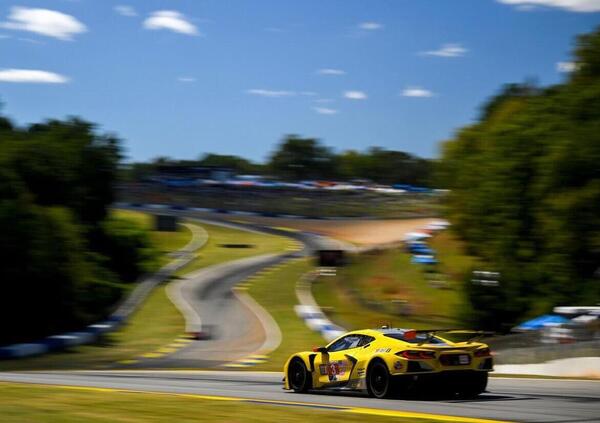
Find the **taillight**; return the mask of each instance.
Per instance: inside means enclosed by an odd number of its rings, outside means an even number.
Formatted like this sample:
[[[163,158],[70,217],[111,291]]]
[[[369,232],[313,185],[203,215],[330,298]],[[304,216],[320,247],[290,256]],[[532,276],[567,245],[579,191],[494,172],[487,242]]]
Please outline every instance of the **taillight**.
[[[413,360],[424,359],[431,359],[435,358],[435,353],[432,351],[426,351],[410,350],[406,350],[397,353],[395,354],[404,358]]]
[[[491,356],[491,352],[490,348],[484,347],[486,348],[481,348],[475,351],[474,354],[475,357],[486,357]]]

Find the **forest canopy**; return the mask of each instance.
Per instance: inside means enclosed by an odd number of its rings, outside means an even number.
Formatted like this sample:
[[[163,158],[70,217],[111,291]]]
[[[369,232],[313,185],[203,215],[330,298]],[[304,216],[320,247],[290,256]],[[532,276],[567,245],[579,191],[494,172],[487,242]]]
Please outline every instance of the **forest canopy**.
[[[596,305],[600,297],[600,29],[593,33],[579,37],[575,51],[576,69],[564,83],[543,89],[528,84],[507,86],[485,105],[479,121],[459,131],[455,137],[442,145],[442,155],[436,174],[438,182],[450,190],[448,212],[458,234],[465,239],[471,252],[485,260],[489,270],[501,272],[501,284],[496,288],[483,287],[466,281],[472,308],[467,314],[472,323],[494,329],[507,328],[519,319],[550,311],[554,305]]]
[[[0,321],[5,322],[0,338],[0,344],[28,340],[62,331],[77,329],[106,315],[127,288],[125,284],[133,282],[153,265],[155,254],[150,245],[148,234],[132,222],[123,222],[110,215],[109,207],[114,200],[114,190],[120,158],[120,143],[115,137],[98,134],[92,124],[74,118],[64,121],[53,120],[20,128],[5,118],[0,118],[0,228],[2,235],[0,246]]]

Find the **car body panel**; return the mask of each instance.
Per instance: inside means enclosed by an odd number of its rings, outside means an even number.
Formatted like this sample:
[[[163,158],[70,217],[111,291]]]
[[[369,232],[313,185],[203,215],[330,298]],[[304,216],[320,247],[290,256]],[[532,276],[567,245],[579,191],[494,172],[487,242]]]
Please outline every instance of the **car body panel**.
[[[354,390],[365,390],[367,371],[373,360],[381,360],[387,367],[391,376],[427,375],[444,374],[455,372],[486,372],[493,371],[493,360],[486,344],[470,339],[459,342],[453,342],[433,332],[418,331],[418,338],[406,341],[402,336],[411,336],[410,332],[416,332],[409,329],[367,329],[345,333],[327,345],[327,352],[304,351],[292,355],[284,365],[284,389],[290,389],[287,375],[290,362],[297,358],[303,361],[312,378],[312,389],[342,388]],[[409,358],[399,355],[404,351],[410,351]],[[364,337],[363,342],[355,342],[355,337]],[[460,331],[444,331],[449,335]],[[462,331],[462,333],[478,334],[472,331]],[[342,349],[336,350],[341,345]],[[419,354],[425,354],[422,358]]]

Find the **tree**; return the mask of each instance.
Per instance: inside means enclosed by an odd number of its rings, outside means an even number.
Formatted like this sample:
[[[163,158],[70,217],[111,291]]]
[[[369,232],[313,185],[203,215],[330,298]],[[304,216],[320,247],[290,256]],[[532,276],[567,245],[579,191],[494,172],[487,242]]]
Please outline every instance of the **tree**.
[[[271,156],[269,161],[268,168],[276,175],[284,179],[293,180],[297,180],[321,178],[326,178],[335,174],[333,167],[333,154],[330,149],[324,146],[317,139],[301,138],[295,135],[289,135],[284,139]]]
[[[4,150],[7,155],[7,166],[14,168],[30,192],[35,196],[36,203],[43,205],[64,205],[74,210],[79,219],[87,223],[96,224],[106,217],[108,206],[114,201],[113,190],[117,178],[118,164],[120,157],[118,140],[114,137],[94,134],[94,125],[74,118],[64,122],[54,120],[39,124],[35,124],[25,130],[15,130],[4,142]]]
[[[4,118],[0,122],[8,122],[0,128],[0,231],[3,237],[0,246],[0,321],[10,322],[0,335],[0,343],[20,342],[63,331],[77,329],[105,316],[124,291],[123,282],[133,281],[147,269],[150,243],[146,234],[132,223],[120,224],[112,218],[107,220],[108,209],[112,202],[119,158],[119,144],[116,138],[95,133],[93,125],[77,119],[62,121],[54,120],[20,129]]]
[[[349,180],[369,177],[369,159],[368,155],[362,153],[354,150],[348,150],[336,156],[335,159],[337,175],[342,179]]]
[[[337,172],[338,176],[343,179],[366,178],[379,183],[388,184],[399,184],[428,185],[430,177],[431,167],[430,161],[415,156],[405,152],[384,149],[379,147],[372,147],[364,153],[349,150],[335,157]]]
[[[500,317],[491,305],[485,288],[468,290],[474,314],[481,325],[493,325],[492,329],[504,329],[520,319],[548,311],[555,305],[594,303],[600,300],[600,282],[593,277],[600,262],[600,125],[600,74],[597,63],[600,52],[600,31],[581,37],[576,51],[578,68],[567,82],[545,89],[511,86],[489,102],[479,122],[458,132],[457,136],[443,145],[442,158],[436,170],[438,180],[452,190],[448,199],[449,213],[457,231],[467,242],[471,252],[480,256],[495,270],[503,275],[499,290],[492,295],[505,312]]]
[[[207,153],[198,161],[198,165],[203,166],[209,166],[229,168],[239,173],[255,173],[261,171],[261,166],[253,163],[250,161],[241,157],[232,155],[224,155],[211,153]]]

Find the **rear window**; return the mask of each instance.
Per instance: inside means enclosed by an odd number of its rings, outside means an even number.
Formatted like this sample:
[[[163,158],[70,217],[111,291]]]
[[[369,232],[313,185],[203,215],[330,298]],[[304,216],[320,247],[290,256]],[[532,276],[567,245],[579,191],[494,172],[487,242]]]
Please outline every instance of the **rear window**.
[[[391,333],[387,334],[383,334],[388,337],[406,342],[414,344],[420,344],[426,342],[429,344],[444,344],[445,342],[439,338],[435,337],[436,336],[431,337],[426,333],[421,333],[417,334],[415,338],[410,340],[404,339],[403,334],[399,333],[395,334],[396,333]],[[429,341],[428,339],[429,336]]]

